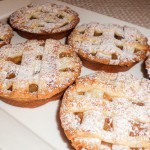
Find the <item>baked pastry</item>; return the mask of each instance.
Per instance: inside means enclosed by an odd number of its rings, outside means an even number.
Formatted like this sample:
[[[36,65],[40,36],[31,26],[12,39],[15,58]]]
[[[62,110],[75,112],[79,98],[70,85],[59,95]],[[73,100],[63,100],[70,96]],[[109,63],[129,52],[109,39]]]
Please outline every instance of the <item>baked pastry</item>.
[[[109,72],[113,72],[126,71],[130,69],[133,65],[140,61],[145,59],[146,58],[146,54],[149,49],[147,42],[147,38],[141,33],[136,29],[132,27],[122,26],[114,24],[103,24],[97,23],[91,22],[93,23],[85,24],[81,25],[74,29],[74,30],[71,34],[68,39],[68,43],[73,46],[78,54],[82,59],[85,66],[95,70],[103,70]]]
[[[96,73],[81,77],[76,80],[76,84],[69,87],[66,91],[63,97],[62,102],[60,109],[60,114],[61,124],[68,139],[71,140],[73,147],[77,150],[150,150],[150,80],[143,78],[137,78],[130,74],[121,73],[114,73],[98,72]]]
[[[9,45],[3,46],[0,50],[0,95],[1,99],[5,102],[16,106],[27,107],[36,107],[43,104],[48,102],[65,90],[69,85],[73,83],[76,78],[80,75],[81,66],[81,62],[79,58],[73,50],[71,46],[63,45],[58,41],[50,39],[45,41],[30,40],[24,43],[20,43],[15,45]]]
[[[43,39],[47,38],[60,39],[68,35],[69,32],[76,26],[79,21],[79,18],[77,13],[70,8],[62,5],[55,4],[49,3],[48,2],[46,3],[41,5],[39,4],[31,4],[18,10],[11,14],[9,19],[11,26],[17,30],[21,35],[27,38],[31,39],[35,38],[36,39]]]
[[[13,35],[13,31],[11,27],[7,24],[4,24],[0,22],[0,47],[2,47],[4,45],[9,44]]]
[[[150,77],[150,54],[145,62],[146,67],[148,75],[149,79]]]

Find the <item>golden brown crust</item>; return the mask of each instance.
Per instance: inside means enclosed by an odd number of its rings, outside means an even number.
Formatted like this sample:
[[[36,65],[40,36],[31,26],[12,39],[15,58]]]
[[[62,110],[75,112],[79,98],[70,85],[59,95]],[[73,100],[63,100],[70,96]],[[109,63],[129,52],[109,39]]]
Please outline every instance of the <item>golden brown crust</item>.
[[[3,45],[9,44],[13,35],[13,31],[11,27],[7,24],[4,24],[0,22],[0,47],[5,46]]]
[[[0,63],[1,61],[0,70],[0,96],[3,97],[3,101],[16,105],[24,107],[32,107],[32,105],[35,107],[39,105],[43,104],[51,100],[51,97],[63,91],[70,85],[71,85],[80,74],[81,70],[81,62],[77,55],[71,47],[67,45],[63,45],[58,41],[50,39],[45,41],[30,40],[24,43],[20,43],[15,45],[11,45],[3,46],[0,50]]]
[[[26,32],[25,31],[15,30],[19,35],[25,38],[32,40],[32,39],[43,40],[50,39],[48,38],[59,40],[63,38],[68,36],[71,32],[73,29],[70,30],[58,33],[48,34],[40,34],[40,37],[39,34]]]
[[[130,150],[137,149],[148,150],[150,146],[150,122],[149,118],[150,114],[149,110],[150,106],[150,80],[143,78],[137,78],[130,74],[122,73],[114,73],[98,72],[93,74],[84,76],[77,79],[75,84],[69,87],[66,91],[63,97],[60,109],[60,114],[61,124],[68,139],[71,140],[73,147],[77,150],[85,149],[92,150],[98,150],[102,149],[115,150],[121,149],[122,150]]]
[[[131,27],[115,25],[116,24],[106,24],[94,23],[90,23],[88,24],[84,24],[75,28],[71,34],[68,39],[68,44],[74,47],[79,56],[91,62],[95,63],[106,66],[107,64],[107,69],[110,64],[110,71],[112,66],[118,66],[118,72],[119,71],[127,70],[127,68],[129,69],[136,63],[145,59],[147,53],[150,49],[147,43],[147,38],[143,35],[136,29]],[[120,67],[121,70],[119,70]],[[101,68],[100,66],[99,69]]]
[[[23,100],[21,99],[16,99],[18,100],[14,99],[11,99],[7,97],[8,98],[0,97],[2,101],[3,101],[8,104],[15,106],[21,107],[32,108],[38,107],[47,103],[51,101],[54,101],[60,99],[63,94],[63,92],[59,93],[55,95],[50,98],[37,100],[35,101],[36,100],[31,101],[33,100],[27,100],[25,102],[23,98]]]
[[[92,69],[90,70],[101,71],[99,70],[111,73],[123,72],[127,71],[136,64],[136,62],[129,65],[122,66],[116,65],[109,65],[100,63],[93,61],[92,61],[87,58],[86,59],[84,58],[80,55],[79,55],[82,61],[83,66],[85,66],[87,68]]]
[[[78,14],[74,11],[68,7],[61,5],[54,4],[50,3],[47,2],[47,3],[40,5],[34,5],[32,4],[28,6],[22,8],[16,11],[12,14],[10,16],[9,21],[12,27],[18,30],[15,31],[19,31],[19,33],[27,38],[32,39],[34,38],[37,39],[37,37],[41,39],[49,38],[58,39],[65,37],[69,31],[70,31],[78,24],[79,20]]]

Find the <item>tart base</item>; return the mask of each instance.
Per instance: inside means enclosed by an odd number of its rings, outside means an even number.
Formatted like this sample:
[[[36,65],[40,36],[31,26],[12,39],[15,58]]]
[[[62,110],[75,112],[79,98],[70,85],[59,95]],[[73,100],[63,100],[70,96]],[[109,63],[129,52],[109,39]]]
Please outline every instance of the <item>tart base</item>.
[[[87,60],[82,57],[83,58],[80,57],[82,61],[83,66],[85,66],[87,68],[91,69],[95,71],[103,71],[111,73],[123,72],[127,71],[134,66],[137,62],[136,62],[129,66],[125,65],[126,66],[112,65],[108,65],[94,62]]]
[[[35,100],[31,101],[24,100],[24,101],[20,99],[13,99],[1,97],[0,98],[2,101],[8,104],[15,106],[27,108],[33,108],[38,107],[47,103],[51,101],[54,101],[60,99],[64,92],[60,92],[62,93],[59,93],[55,95],[50,98],[46,99]]]
[[[50,34],[49,33],[45,34],[41,34],[31,33],[28,32],[15,29],[16,32],[22,37],[30,40],[34,39],[41,40],[45,40],[50,38],[53,39],[59,40],[63,38],[68,36],[71,32],[73,29],[71,29],[67,31],[58,33],[54,33]]]

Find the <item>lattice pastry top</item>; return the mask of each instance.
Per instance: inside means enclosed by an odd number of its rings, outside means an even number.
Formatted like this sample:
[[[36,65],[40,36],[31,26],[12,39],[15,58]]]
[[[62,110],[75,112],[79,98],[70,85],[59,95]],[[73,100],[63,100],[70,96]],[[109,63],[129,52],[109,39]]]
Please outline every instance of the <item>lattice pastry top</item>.
[[[11,27],[7,24],[4,24],[0,22],[0,47],[4,45],[9,44],[11,39],[13,35],[13,31]]]
[[[28,6],[22,8],[14,12],[10,17],[10,23],[12,26],[13,27],[19,30],[28,32],[33,33],[47,34],[50,33],[58,33],[70,30],[70,29],[74,28],[79,21],[79,18],[77,13],[68,7],[62,5],[52,4],[47,2],[47,3],[41,5],[37,4],[32,4]]]
[[[150,150],[150,80],[143,78],[139,79],[130,74],[120,73],[113,73],[97,72],[97,73],[78,78],[76,81],[76,84],[71,86],[65,93],[62,102],[60,109],[60,115],[62,126],[67,136],[71,141],[73,146],[78,150]]]
[[[72,33],[69,38],[68,43],[74,47],[80,56],[93,62],[96,62],[109,65],[131,66],[133,63],[138,62],[146,58],[146,53],[149,49],[147,42],[147,38],[143,35],[136,29],[132,27],[116,25],[117,24],[102,24],[93,22],[91,23],[82,25],[77,27]]]
[[[27,42],[14,45],[9,45],[3,46],[0,50],[0,96],[6,98],[11,99],[13,103],[15,100],[19,103],[28,102],[32,102],[50,98],[55,95],[61,92],[74,82],[75,79],[80,75],[81,67],[81,62],[80,60],[70,46],[66,45],[62,45],[59,41],[49,39],[45,41],[29,40]]]
[[[150,54],[145,62],[146,66],[146,68],[150,79]]]

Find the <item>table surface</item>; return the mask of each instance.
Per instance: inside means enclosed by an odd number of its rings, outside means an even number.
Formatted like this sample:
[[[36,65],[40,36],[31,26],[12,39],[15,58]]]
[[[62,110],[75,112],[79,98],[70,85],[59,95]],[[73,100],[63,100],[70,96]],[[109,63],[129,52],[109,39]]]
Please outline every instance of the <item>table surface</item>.
[[[59,0],[69,4],[90,10],[98,13],[116,18],[121,20],[135,24],[146,28],[150,29],[150,0]]]

